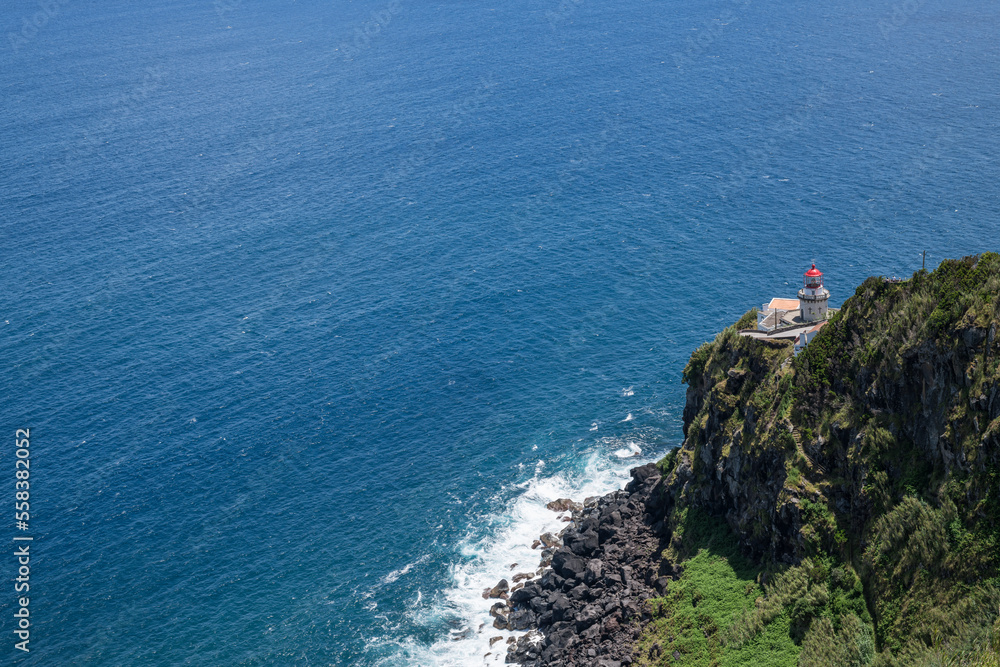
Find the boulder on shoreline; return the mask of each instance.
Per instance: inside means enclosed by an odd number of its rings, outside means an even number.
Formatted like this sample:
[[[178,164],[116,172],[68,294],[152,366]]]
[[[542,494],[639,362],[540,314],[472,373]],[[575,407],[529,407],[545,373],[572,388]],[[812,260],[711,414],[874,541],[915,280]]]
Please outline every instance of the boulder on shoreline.
[[[568,498],[561,498],[551,502],[546,505],[547,509],[558,512],[573,511],[578,511],[583,509],[583,505]]]
[[[547,547],[550,564],[542,570],[540,577],[527,580],[522,587],[511,591],[502,623],[506,629],[532,631],[509,644],[506,662],[529,666],[590,667],[596,665],[626,666],[632,664],[632,646],[641,625],[648,617],[643,602],[665,589],[670,577],[658,571],[660,538],[651,508],[658,507],[661,473],[653,463],[631,470],[632,480],[625,489],[580,504],[568,499],[560,499],[548,505],[555,511],[571,511],[570,522],[559,538],[550,533],[540,536],[539,541]]]
[[[502,579],[493,588],[484,590],[483,595],[483,599],[495,599],[505,595],[511,588],[507,579]]]

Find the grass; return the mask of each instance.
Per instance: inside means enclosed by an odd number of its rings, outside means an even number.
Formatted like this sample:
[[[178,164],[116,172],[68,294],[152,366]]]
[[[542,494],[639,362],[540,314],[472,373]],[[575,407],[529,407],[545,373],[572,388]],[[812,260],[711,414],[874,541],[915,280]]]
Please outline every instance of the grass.
[[[637,645],[637,665],[675,665],[689,667],[727,667],[731,666],[788,667],[795,666],[799,650],[790,636],[790,621],[787,614],[780,615],[738,647],[731,645],[732,627],[744,616],[752,610],[765,593],[758,581],[763,571],[740,554],[738,541],[724,524],[695,510],[685,510],[675,533],[681,537],[681,553],[688,554],[680,580],[671,582],[665,595],[648,601],[654,618],[647,626]]]

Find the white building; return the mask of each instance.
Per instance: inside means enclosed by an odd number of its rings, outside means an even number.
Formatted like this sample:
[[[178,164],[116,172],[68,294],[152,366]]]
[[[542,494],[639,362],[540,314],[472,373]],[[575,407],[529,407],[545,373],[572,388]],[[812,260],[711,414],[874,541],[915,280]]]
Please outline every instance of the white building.
[[[757,315],[757,322],[758,330],[765,331],[772,331],[776,328],[795,324],[799,313],[799,301],[795,299],[775,297],[769,303],[763,304]]]
[[[782,298],[773,298],[769,303],[763,304],[758,312],[757,327],[759,331],[771,332],[777,329],[802,325],[812,322],[825,321],[829,314],[828,301],[830,294],[823,284],[823,274],[813,264],[810,270],[804,273],[803,288],[798,291],[798,299]]]
[[[825,320],[819,322],[809,329],[799,333],[795,339],[794,346],[794,354],[796,355],[800,353],[805,347],[828,322]]]
[[[739,331],[739,335],[758,339],[779,339],[794,340],[794,351],[797,355],[818,333],[827,322],[828,318],[839,309],[828,309],[829,291],[824,287],[822,274],[814,264],[804,275],[803,288],[798,291],[798,299],[782,298],[774,298],[762,305],[757,317],[757,328]]]

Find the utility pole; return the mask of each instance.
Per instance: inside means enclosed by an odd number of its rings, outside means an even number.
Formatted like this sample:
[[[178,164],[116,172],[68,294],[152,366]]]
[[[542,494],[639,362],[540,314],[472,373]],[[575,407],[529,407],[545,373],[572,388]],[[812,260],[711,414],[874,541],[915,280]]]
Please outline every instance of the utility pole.
[[[922,253],[923,258],[922,261],[922,270],[925,270],[925,266],[926,258],[927,251],[925,249]]]

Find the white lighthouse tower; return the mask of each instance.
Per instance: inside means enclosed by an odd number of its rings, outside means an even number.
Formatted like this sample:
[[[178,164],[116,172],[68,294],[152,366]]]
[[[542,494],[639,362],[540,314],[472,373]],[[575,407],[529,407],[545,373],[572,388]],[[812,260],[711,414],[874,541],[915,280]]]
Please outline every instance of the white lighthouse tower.
[[[823,274],[812,263],[812,268],[804,273],[804,286],[798,292],[800,315],[803,320],[808,322],[827,319],[829,292],[823,285]]]

